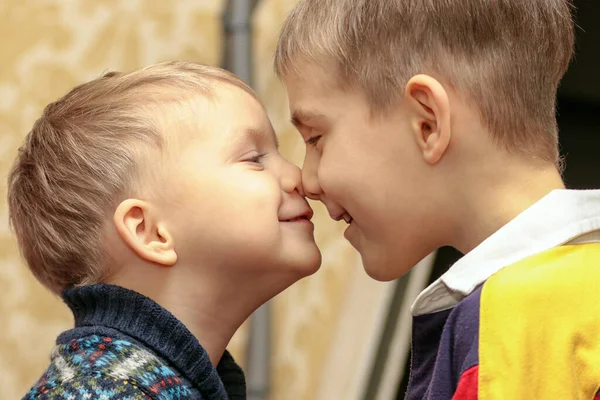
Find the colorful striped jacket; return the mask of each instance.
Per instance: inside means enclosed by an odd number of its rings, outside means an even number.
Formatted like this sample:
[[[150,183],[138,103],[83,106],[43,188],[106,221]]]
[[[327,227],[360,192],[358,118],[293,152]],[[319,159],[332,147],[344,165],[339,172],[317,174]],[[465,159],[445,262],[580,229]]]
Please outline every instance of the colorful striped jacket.
[[[555,399],[600,400],[600,303],[597,298],[600,287],[600,191],[563,191],[551,193],[512,221],[458,262],[444,275],[421,294],[413,304],[413,333],[411,374],[406,399],[506,400]]]

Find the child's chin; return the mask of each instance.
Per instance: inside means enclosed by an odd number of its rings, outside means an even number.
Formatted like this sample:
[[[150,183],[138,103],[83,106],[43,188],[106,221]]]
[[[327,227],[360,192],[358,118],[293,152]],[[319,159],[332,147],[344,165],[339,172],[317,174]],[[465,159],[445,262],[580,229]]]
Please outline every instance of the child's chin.
[[[322,261],[322,257],[320,252],[315,245],[315,249],[311,249],[310,251],[306,250],[300,254],[297,255],[294,260],[290,262],[292,268],[300,273],[304,277],[311,275],[317,272],[320,268]]]

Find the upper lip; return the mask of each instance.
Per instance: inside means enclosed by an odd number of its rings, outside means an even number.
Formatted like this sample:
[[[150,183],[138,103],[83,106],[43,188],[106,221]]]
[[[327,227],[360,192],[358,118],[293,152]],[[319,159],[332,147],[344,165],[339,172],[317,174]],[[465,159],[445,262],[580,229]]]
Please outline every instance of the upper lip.
[[[311,208],[307,208],[302,211],[298,213],[292,214],[287,215],[279,218],[280,221],[287,221],[300,218],[305,218],[309,220],[311,220],[313,216],[313,211]]]

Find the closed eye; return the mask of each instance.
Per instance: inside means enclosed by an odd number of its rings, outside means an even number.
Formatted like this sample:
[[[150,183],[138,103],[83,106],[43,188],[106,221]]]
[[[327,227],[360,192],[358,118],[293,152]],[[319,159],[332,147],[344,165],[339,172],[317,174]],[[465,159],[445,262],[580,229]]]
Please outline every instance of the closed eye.
[[[256,163],[258,164],[262,164],[262,159],[267,155],[263,153],[264,154],[258,154],[246,160],[246,162]]]
[[[306,140],[305,143],[309,145],[315,146],[319,140],[322,136],[323,135],[315,135]]]

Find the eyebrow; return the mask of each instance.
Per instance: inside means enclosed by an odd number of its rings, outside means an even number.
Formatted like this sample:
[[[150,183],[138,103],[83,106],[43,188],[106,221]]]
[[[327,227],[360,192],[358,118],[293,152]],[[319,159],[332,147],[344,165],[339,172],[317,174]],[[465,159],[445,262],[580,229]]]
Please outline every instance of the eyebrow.
[[[326,119],[325,115],[317,112],[299,109],[295,109],[292,115],[291,122],[297,129],[301,126],[310,124],[312,122],[325,120]]]
[[[248,128],[244,130],[243,137],[253,139],[259,142],[264,140],[270,136],[275,143],[276,147],[279,148],[279,142],[278,138],[271,128],[271,136],[265,131],[261,129],[252,128]]]

